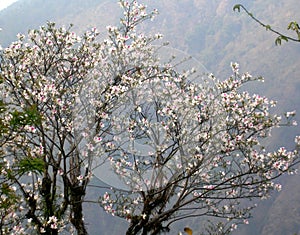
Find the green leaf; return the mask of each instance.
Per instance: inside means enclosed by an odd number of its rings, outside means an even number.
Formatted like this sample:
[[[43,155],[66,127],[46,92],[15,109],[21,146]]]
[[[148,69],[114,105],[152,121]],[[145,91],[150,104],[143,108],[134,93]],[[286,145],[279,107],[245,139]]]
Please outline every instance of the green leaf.
[[[287,28],[289,30],[295,31],[296,35],[297,33],[298,41],[300,41],[300,29],[299,24],[295,21],[291,22],[290,22]]]
[[[266,25],[265,27],[267,31],[270,30],[271,30],[271,26],[270,25]]]
[[[22,112],[18,111],[14,111],[11,113],[12,117],[12,119],[10,120],[10,124],[14,130],[21,126],[28,125],[37,125],[41,124],[41,120],[42,120],[41,116],[37,109],[36,105],[31,105],[30,107],[24,108],[26,109]]]
[[[41,118],[42,120],[40,113],[39,113],[36,105],[31,105],[31,106],[26,108],[25,111],[27,124],[34,124],[38,125],[41,124]]]
[[[234,11],[238,10],[236,11],[240,12],[241,4],[237,4],[233,7],[233,11]]]
[[[282,41],[283,40],[287,42],[288,42],[288,38],[286,36],[282,35],[280,35],[280,36],[276,38],[275,43],[276,47],[277,45],[281,45]]]
[[[288,42],[288,38],[285,36],[281,36],[281,39],[286,41],[287,42]]]
[[[293,31],[299,30],[299,26],[297,22],[295,21],[291,22],[290,22],[287,28],[289,30],[295,30]]]
[[[22,174],[30,172],[33,172],[38,174],[42,174],[45,166],[43,159],[39,158],[26,157],[19,161],[20,172],[18,173]]]
[[[1,203],[0,207],[3,209],[7,209],[9,208],[16,203],[18,198],[14,191],[7,183],[2,183],[0,189],[1,195],[6,195],[7,199]]]
[[[9,184],[4,183],[2,184],[1,185],[1,192],[6,195],[8,195],[10,192],[11,191],[8,185]]]
[[[275,44],[276,46],[281,45],[281,38],[279,37],[277,37],[275,41]]]

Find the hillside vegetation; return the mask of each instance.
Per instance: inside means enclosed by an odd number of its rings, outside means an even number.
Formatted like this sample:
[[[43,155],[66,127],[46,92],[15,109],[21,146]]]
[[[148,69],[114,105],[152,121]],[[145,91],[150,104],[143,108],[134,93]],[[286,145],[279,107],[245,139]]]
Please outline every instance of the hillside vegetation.
[[[274,41],[276,36],[262,28],[243,13],[233,12],[232,7],[238,3],[243,3],[253,14],[264,22],[273,26],[279,31],[286,32],[286,28],[289,22],[293,20],[300,21],[299,0],[286,0],[268,1],[261,0],[245,1],[231,0],[227,1],[211,0],[186,0],[176,1],[172,0],[154,1],[147,0],[149,7],[159,9],[160,15],[152,22],[143,25],[145,32],[162,32],[165,36],[164,40],[170,42],[170,46],[194,57],[206,67],[207,71],[212,72],[220,79],[230,74],[229,62],[238,62],[244,71],[248,71],[252,74],[265,77],[265,83],[257,87],[250,87],[251,91],[265,95],[278,101],[278,111],[300,110],[300,72],[300,44],[290,42],[276,47]],[[0,12],[0,28],[4,29],[0,33],[0,44],[5,46],[16,39],[15,35],[20,32],[26,33],[29,28],[35,28],[46,23],[46,21],[54,21],[61,25],[74,24],[74,30],[80,32],[95,26],[105,34],[105,26],[109,24],[115,24],[118,20],[120,12],[116,1],[106,0],[20,0],[10,7]],[[260,203],[254,214],[254,219],[250,221],[250,225],[242,227],[234,234],[271,234],[275,235],[300,233],[299,213],[300,209],[300,192],[299,175],[283,179],[283,190],[264,203]],[[100,234],[122,234],[121,229],[123,222],[113,219],[100,211],[100,207],[87,205],[86,209],[89,213],[87,217],[91,222],[89,227],[91,234],[95,234],[99,225],[108,229]],[[294,132],[283,135],[278,131],[274,135],[274,143],[270,143],[271,148],[274,144],[292,146]],[[93,191],[89,197],[97,198],[97,193]],[[187,223],[193,224],[193,220]]]

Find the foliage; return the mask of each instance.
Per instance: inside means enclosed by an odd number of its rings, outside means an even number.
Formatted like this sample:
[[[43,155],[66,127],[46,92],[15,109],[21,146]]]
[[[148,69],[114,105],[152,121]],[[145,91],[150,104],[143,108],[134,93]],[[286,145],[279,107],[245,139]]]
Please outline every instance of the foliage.
[[[31,125],[37,125],[41,124],[41,117],[39,114],[35,105],[32,106],[28,108],[26,107],[23,112],[17,111],[16,110],[10,113],[12,117],[11,117],[9,125],[14,129],[18,129],[20,126]]]
[[[247,73],[241,74],[237,63],[232,63],[233,76],[224,80],[218,80],[212,74],[203,78],[192,69],[179,73],[171,61],[162,64],[157,56],[157,47],[152,46],[162,34],[147,35],[139,31],[139,26],[145,19],[152,19],[156,12],[147,13],[145,6],[134,1],[130,3],[120,0],[120,5],[125,13],[118,27],[107,26],[107,39],[97,42],[98,31],[94,28],[79,37],[70,28],[58,27],[50,22],[36,30],[30,30],[27,36],[19,34],[17,40],[1,52],[0,72],[3,83],[1,87],[6,111],[14,110],[3,118],[6,127],[12,131],[14,138],[8,138],[1,147],[3,152],[1,178],[4,186],[2,190],[5,195],[12,192],[19,201],[10,204],[24,209],[14,212],[12,219],[6,216],[1,225],[2,232],[10,232],[16,234],[56,234],[64,232],[87,234],[82,208],[91,177],[97,166],[110,163],[114,176],[123,180],[124,188],[109,187],[99,200],[99,204],[107,212],[130,221],[127,234],[156,234],[169,230],[170,225],[179,220],[195,217],[215,217],[219,219],[216,223],[209,224],[208,231],[219,229],[230,231],[235,228],[237,223],[246,223],[253,205],[245,207],[240,203],[247,199],[267,197],[270,191],[281,187],[272,181],[286,172],[293,173],[293,166],[299,161],[297,150],[289,151],[283,148],[271,153],[262,144],[268,137],[272,129],[282,124],[280,116],[270,113],[274,102],[258,95],[252,95],[244,90],[247,83],[258,80]],[[288,122],[295,113],[291,112],[286,114]],[[197,78],[199,82],[191,82],[191,77]]]
[[[291,41],[300,42],[300,29],[299,24],[295,21],[290,22],[288,25],[287,29],[290,30],[294,31],[296,35],[296,37],[291,37],[281,33],[281,32],[275,30],[269,25],[264,23],[258,19],[251,13],[241,4],[237,4],[233,7],[233,11],[236,11],[240,12],[242,8],[247,14],[249,16],[255,21],[265,28],[265,29],[274,33],[278,35],[278,36],[275,41],[276,46],[277,45],[281,45],[282,41],[284,41],[288,42],[289,40]]]
[[[27,157],[29,158],[23,158],[19,161],[19,165],[20,169],[19,168],[19,173],[22,174],[29,172],[33,172],[37,174],[42,174],[43,171],[45,167],[44,162],[42,159],[38,158],[33,158]]]
[[[28,116],[25,120],[21,118],[24,115],[14,111],[15,112],[10,111],[6,102],[2,98],[0,101],[0,173],[0,179],[1,183],[0,194],[0,222],[1,234],[7,234],[14,230],[18,230],[21,234],[24,229],[18,226],[19,222],[17,214],[21,211],[20,204],[20,198],[16,192],[16,186],[11,183],[10,180],[13,176],[13,170],[10,169],[9,162],[6,157],[4,153],[3,148],[8,142],[14,141],[18,131],[14,126],[18,126],[20,127],[33,122]],[[10,123],[7,118],[9,116],[14,116],[14,124]],[[3,78],[1,78],[0,83],[3,83]],[[20,114],[19,119],[18,114]],[[22,123],[20,120],[22,119]]]

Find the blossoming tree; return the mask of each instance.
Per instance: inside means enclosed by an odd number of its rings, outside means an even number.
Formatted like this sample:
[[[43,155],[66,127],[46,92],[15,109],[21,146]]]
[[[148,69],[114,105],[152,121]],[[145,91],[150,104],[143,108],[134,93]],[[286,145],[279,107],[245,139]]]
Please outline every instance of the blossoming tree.
[[[3,80],[1,87],[1,99],[7,103],[7,108],[23,114],[23,119],[27,119],[29,113],[38,114],[35,122],[24,123],[15,127],[17,135],[12,141],[6,141],[1,148],[5,160],[1,173],[4,182],[13,186],[21,200],[19,202],[23,209],[17,213],[13,213],[14,226],[3,221],[1,230],[21,234],[33,230],[38,233],[57,234],[64,229],[76,230],[78,234],[87,234],[83,218],[82,205],[89,180],[92,174],[93,161],[95,156],[99,156],[100,161],[105,161],[104,154],[110,143],[106,137],[111,125],[107,119],[131,87],[135,86],[148,76],[149,78],[159,72],[155,61],[151,59],[152,49],[149,44],[159,36],[149,37],[136,34],[135,29],[136,25],[145,19],[152,17],[155,13],[146,14],[144,6],[134,3],[132,8],[126,8],[123,1],[119,1],[126,11],[120,27],[108,27],[108,38],[102,42],[96,42],[97,32],[95,28],[79,37],[69,28],[57,28],[54,23],[49,23],[37,30],[31,30],[28,35],[18,35],[18,40],[1,51],[1,76]],[[12,123],[15,117],[11,114],[4,117],[7,123]],[[23,223],[24,219],[28,219],[29,224]],[[142,72],[147,75],[141,77]]]
[[[247,73],[240,75],[237,64],[232,64],[233,76],[221,82],[212,75],[193,83],[190,78],[195,76],[194,71],[178,72],[171,62],[166,63],[160,62],[153,44],[161,35],[148,36],[140,32],[138,27],[141,22],[154,16],[156,11],[147,14],[145,6],[134,1],[130,2],[119,0],[124,13],[118,27],[108,26],[107,40],[97,41],[98,32],[95,28],[79,37],[69,28],[57,28],[53,22],[36,30],[31,30],[27,35],[18,35],[18,40],[1,52],[0,72],[3,79],[1,86],[1,100],[5,101],[8,109],[17,111],[8,113],[3,119],[9,128],[16,123],[11,130],[14,139],[8,138],[1,147],[2,152],[1,165],[1,180],[15,196],[19,211],[8,211],[1,224],[2,232],[11,232],[15,234],[58,234],[63,231],[74,231],[78,234],[87,234],[83,213],[83,204],[91,176],[99,165],[110,164],[114,175],[123,182],[124,188],[111,187],[105,194],[100,196],[100,204],[107,212],[129,220],[128,234],[157,234],[168,229],[176,221],[192,217],[210,216],[229,220],[228,226],[218,227],[223,231],[228,231],[247,218],[252,207],[243,207],[242,200],[267,196],[271,189],[281,188],[272,180],[286,172],[290,172],[298,160],[296,150],[290,152],[283,148],[269,153],[260,142],[269,136],[271,129],[280,125],[280,116],[270,114],[269,109],[276,103],[258,95],[251,95],[243,89],[245,84],[256,79]],[[294,113],[288,113],[288,122]]]
[[[246,222],[253,205],[245,207],[242,201],[246,199],[265,198],[272,189],[280,189],[280,185],[272,181],[285,172],[289,172],[292,166],[299,160],[297,151],[288,151],[282,147],[277,151],[272,152],[267,151],[261,142],[270,135],[271,129],[280,125],[280,116],[270,114],[270,108],[276,103],[262,96],[250,94],[242,89],[246,83],[255,80],[249,73],[239,74],[237,63],[232,65],[234,75],[224,81],[220,81],[211,76],[199,84],[187,82],[189,75],[172,73],[149,80],[133,89],[124,104],[119,107],[116,116],[110,115],[115,120],[112,128],[113,142],[108,155],[116,174],[120,176],[128,190],[120,190],[114,189],[103,196],[101,203],[106,210],[115,215],[123,217],[131,222],[127,234],[157,234],[163,231],[168,231],[171,224],[179,220],[193,217],[216,217],[226,219],[221,223],[216,223],[219,234],[226,234],[236,227],[236,223]],[[295,113],[287,113],[288,120]]]

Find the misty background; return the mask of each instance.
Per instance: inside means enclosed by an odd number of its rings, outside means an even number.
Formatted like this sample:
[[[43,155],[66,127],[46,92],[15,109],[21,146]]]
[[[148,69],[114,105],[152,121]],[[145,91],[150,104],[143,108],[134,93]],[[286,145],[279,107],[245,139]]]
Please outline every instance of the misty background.
[[[248,89],[253,93],[258,93],[278,101],[276,111],[281,113],[293,110],[300,112],[300,43],[289,42],[275,47],[275,35],[267,31],[252,20],[243,12],[239,13],[233,11],[233,6],[238,3],[244,4],[248,10],[265,23],[271,25],[274,29],[292,36],[292,32],[285,31],[290,21],[300,21],[299,0],[221,0],[162,0],[158,1],[142,0],[139,1],[148,5],[149,9],[157,8],[160,13],[153,22],[147,22],[142,25],[142,30],[146,33],[161,32],[164,36],[163,42],[168,41],[170,48],[167,53],[183,56],[189,55],[193,56],[195,63],[201,70],[213,73],[218,79],[224,79],[231,75],[230,62],[239,62],[241,72],[249,72],[254,76],[261,76],[265,77],[265,82],[249,84]],[[79,34],[92,27],[97,27],[104,38],[107,25],[116,25],[122,13],[116,0],[20,0],[0,11],[0,44],[4,47],[15,41],[17,33],[27,33],[28,29],[37,28],[41,25],[45,25],[47,21],[53,21],[60,25],[74,24],[73,30]],[[285,177],[279,180],[283,185],[281,192],[274,193],[270,199],[258,202],[258,206],[254,213],[249,225],[240,226],[233,234],[247,235],[258,234],[271,235],[294,234],[300,234],[300,192],[299,175]],[[86,220],[90,234],[123,234],[127,225],[126,221],[108,215],[96,204],[85,204]],[[274,148],[285,146],[292,147],[294,143],[294,136],[300,134],[299,127],[290,128],[286,127],[272,133],[273,137],[267,147]],[[177,225],[170,234],[174,234],[186,224],[197,227],[197,218]],[[97,198],[101,192],[92,187],[87,197],[91,199]],[[103,182],[95,178],[91,184],[103,184]],[[300,125],[299,114],[296,119]]]

